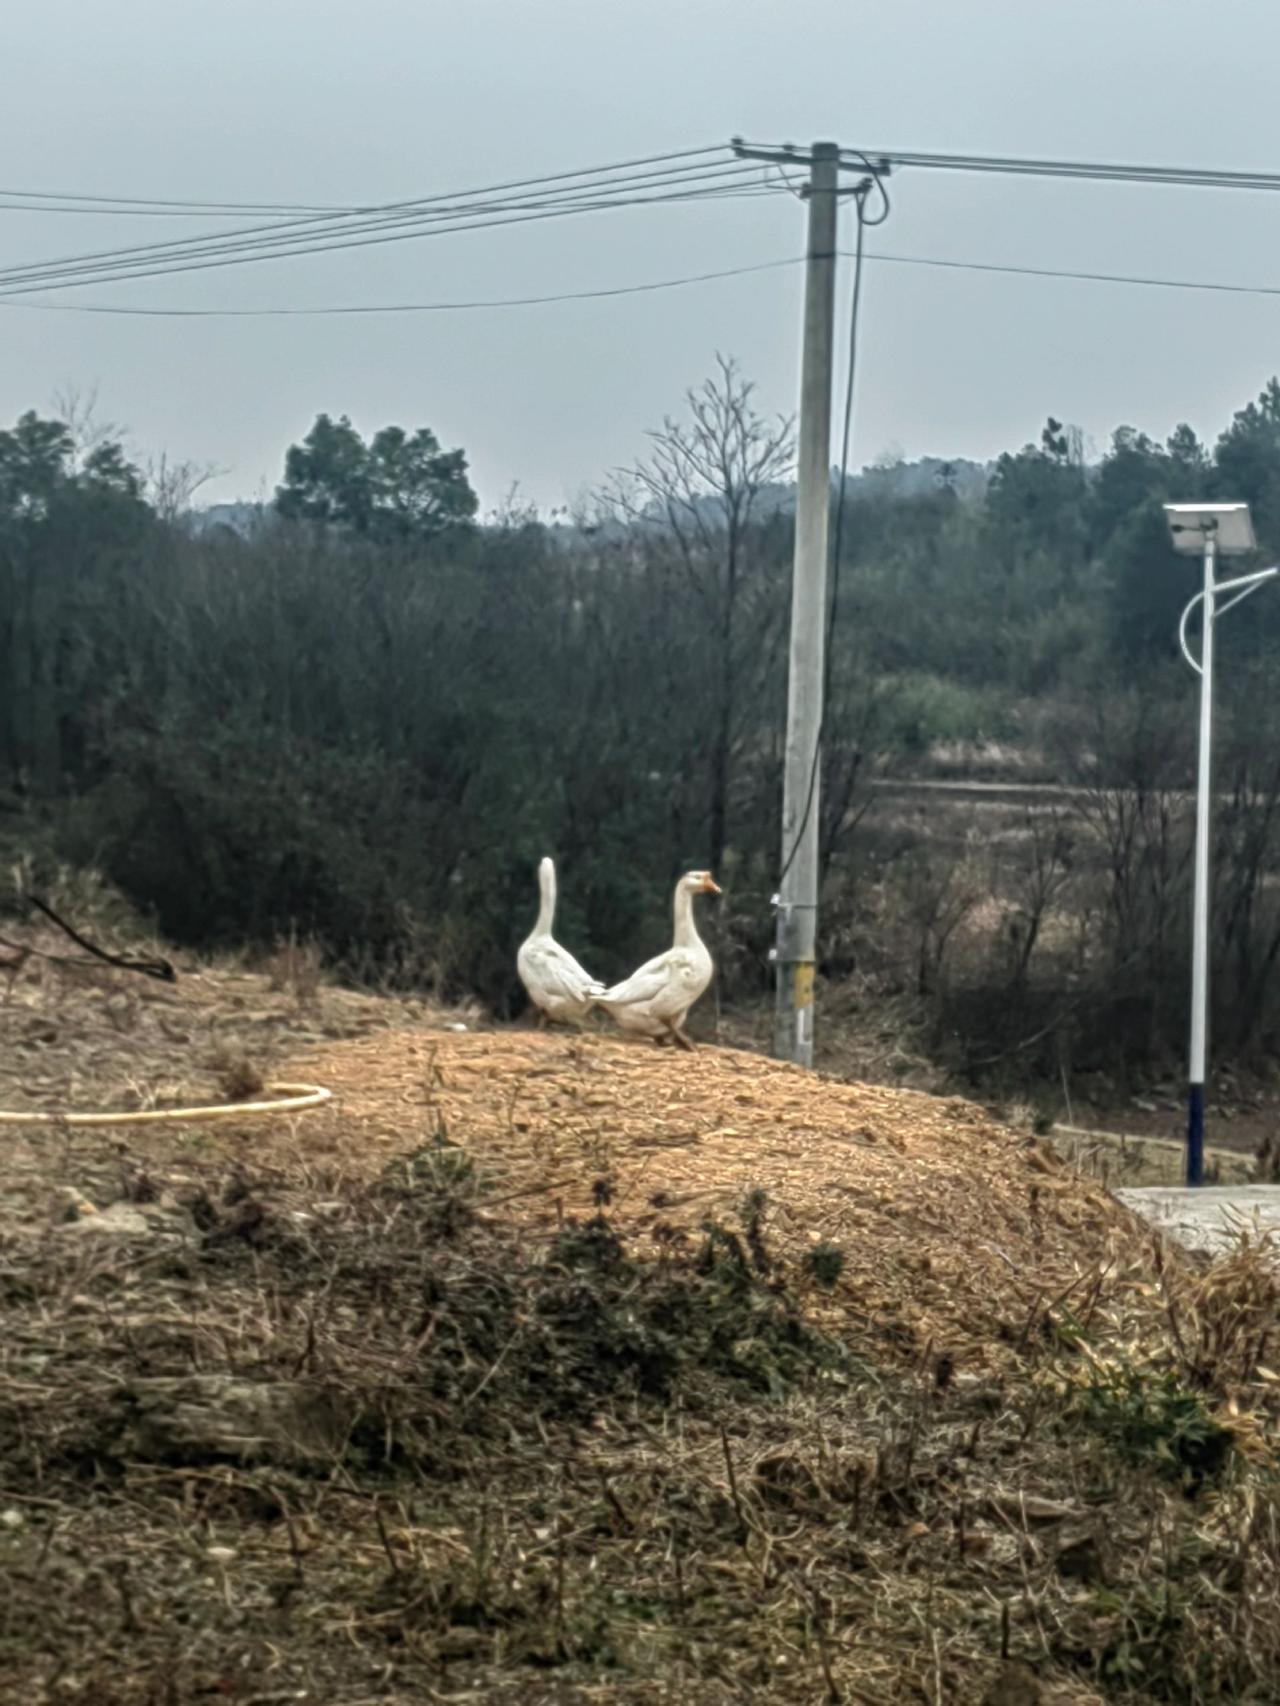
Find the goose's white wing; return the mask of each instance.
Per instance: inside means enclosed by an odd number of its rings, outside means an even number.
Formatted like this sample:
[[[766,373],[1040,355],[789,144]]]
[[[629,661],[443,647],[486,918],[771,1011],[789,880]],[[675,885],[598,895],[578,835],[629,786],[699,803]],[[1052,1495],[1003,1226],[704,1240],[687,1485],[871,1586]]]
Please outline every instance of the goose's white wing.
[[[529,981],[536,984],[540,993],[558,999],[581,1002],[601,993],[603,987],[590,976],[569,952],[553,940],[547,939],[524,945],[520,957],[520,968]]]
[[[692,956],[683,949],[672,949],[644,964],[626,980],[606,990],[599,999],[606,1005],[630,1006],[647,1004],[666,991],[696,979],[696,968]]]

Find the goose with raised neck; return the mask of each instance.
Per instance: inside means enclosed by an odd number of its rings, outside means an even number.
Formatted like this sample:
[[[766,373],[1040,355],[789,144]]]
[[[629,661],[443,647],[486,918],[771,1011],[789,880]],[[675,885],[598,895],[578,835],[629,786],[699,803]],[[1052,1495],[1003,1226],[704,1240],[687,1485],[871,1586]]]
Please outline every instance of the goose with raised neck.
[[[538,867],[539,909],[533,931],[521,946],[517,956],[518,975],[538,1015],[539,1027],[545,1026],[548,1021],[582,1023],[596,998],[604,989],[553,936],[557,891],[555,866],[551,857],[543,857]]]

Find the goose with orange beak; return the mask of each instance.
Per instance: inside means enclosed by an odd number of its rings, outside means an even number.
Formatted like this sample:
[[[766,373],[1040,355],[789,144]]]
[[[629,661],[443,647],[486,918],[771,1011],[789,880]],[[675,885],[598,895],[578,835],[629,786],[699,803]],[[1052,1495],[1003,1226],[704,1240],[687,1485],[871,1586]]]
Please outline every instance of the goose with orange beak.
[[[621,1029],[650,1036],[660,1043],[668,1037],[685,1049],[692,1050],[695,1046],[682,1029],[690,1009],[709,987],[715,970],[711,955],[697,930],[693,904],[695,895],[722,893],[710,872],[693,870],[680,878],[674,893],[674,939],[672,948],[643,964],[632,976],[595,997],[595,1003],[609,1012]]]

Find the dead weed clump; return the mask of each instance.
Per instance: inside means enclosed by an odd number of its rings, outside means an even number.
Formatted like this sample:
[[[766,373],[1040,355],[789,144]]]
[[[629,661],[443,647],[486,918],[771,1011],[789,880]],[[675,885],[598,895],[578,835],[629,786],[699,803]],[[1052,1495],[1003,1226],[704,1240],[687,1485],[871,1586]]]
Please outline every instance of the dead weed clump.
[[[292,931],[287,938],[281,938],[272,953],[266,957],[262,968],[271,991],[290,994],[301,1011],[309,1011],[317,1005],[324,976],[324,959],[320,944],[311,938],[300,940]]]
[[[216,1075],[224,1097],[229,1101],[248,1100],[263,1093],[266,1088],[266,1078],[259,1066],[246,1054],[221,1045],[212,1052],[209,1061],[210,1068]]]

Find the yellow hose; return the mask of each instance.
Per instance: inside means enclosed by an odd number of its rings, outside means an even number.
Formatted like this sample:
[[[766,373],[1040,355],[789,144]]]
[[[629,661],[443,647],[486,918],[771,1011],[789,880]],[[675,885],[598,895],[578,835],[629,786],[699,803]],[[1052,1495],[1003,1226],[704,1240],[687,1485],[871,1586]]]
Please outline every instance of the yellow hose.
[[[142,1110],[130,1112],[67,1113],[0,1111],[0,1124],[69,1127],[96,1127],[167,1122],[200,1122],[270,1113],[296,1112],[321,1106],[332,1100],[332,1092],[324,1088],[298,1084],[281,1084],[270,1088],[275,1100],[190,1108]]]

